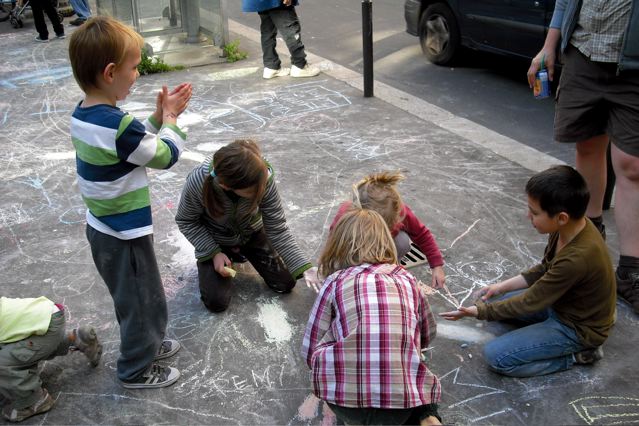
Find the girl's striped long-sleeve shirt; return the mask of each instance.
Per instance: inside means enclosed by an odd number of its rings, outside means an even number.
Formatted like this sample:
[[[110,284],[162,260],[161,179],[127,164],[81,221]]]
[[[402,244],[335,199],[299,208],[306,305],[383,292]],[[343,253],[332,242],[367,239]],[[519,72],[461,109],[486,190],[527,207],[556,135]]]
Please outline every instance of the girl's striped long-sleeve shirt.
[[[441,387],[438,379],[421,360],[421,349],[426,348],[436,335],[436,324],[425,295],[421,291],[414,276],[399,266],[386,264],[363,264],[338,271],[326,278],[310,314],[302,345],[302,354],[311,370],[313,393],[319,398],[343,407],[398,409],[409,408],[439,402],[441,394]]]
[[[114,106],[101,104],[84,108],[78,105],[73,113],[70,126],[72,141],[76,151],[77,178],[82,197],[88,209],[86,215],[87,223],[96,230],[123,240],[129,240],[153,233],[150,198],[146,168],[167,169],[177,162],[187,136],[176,125],[164,125],[160,127],[149,118],[143,123]]]
[[[272,167],[267,163],[269,175],[263,197],[255,211],[249,211],[252,201],[240,197],[236,200],[231,199],[223,189],[214,181],[213,188],[224,202],[223,213],[220,217],[213,217],[208,214],[204,205],[203,190],[205,181],[210,178],[211,158],[208,158],[188,175],[182,193],[175,220],[181,232],[195,248],[195,257],[200,261],[205,261],[222,251],[221,246],[240,246],[248,241],[255,232],[263,228],[270,242],[281,257],[294,279],[300,278],[305,270],[312,266],[308,258],[299,247],[287,224],[284,211],[275,181]]]

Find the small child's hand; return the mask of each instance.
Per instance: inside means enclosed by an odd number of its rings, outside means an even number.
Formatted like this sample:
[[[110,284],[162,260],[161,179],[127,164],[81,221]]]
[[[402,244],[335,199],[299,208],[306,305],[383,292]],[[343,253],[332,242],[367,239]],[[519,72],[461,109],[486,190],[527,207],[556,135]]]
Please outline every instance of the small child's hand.
[[[493,297],[500,295],[502,292],[499,283],[495,283],[482,288],[475,293],[475,298],[481,298],[482,301],[485,301]]]
[[[170,93],[165,85],[164,87],[163,85],[161,99],[162,97],[162,107],[163,119],[168,119],[174,123],[176,118],[186,109],[192,95],[192,85],[189,83],[182,83],[174,88]]]
[[[431,269],[432,278],[431,287],[435,289],[440,289],[444,288],[445,284],[445,275],[444,270],[442,266],[439,266]]]
[[[231,277],[231,273],[225,269],[225,265],[231,267],[232,263],[228,257],[224,253],[220,253],[216,254],[213,259],[213,263],[215,271],[223,277]]]
[[[312,289],[319,293],[321,286],[320,280],[318,274],[318,267],[313,267],[303,272],[303,275],[307,286]]]
[[[469,316],[473,317],[477,317],[478,313],[476,306],[466,307],[460,306],[456,311],[452,311],[440,313],[439,316],[447,320],[456,321],[462,318]]]

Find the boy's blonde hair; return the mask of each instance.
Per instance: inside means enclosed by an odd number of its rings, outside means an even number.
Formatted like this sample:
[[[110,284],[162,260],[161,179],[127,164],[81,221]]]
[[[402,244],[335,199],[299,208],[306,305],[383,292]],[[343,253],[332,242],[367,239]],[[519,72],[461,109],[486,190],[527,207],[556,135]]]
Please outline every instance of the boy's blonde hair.
[[[379,264],[377,263],[397,264],[398,262],[395,244],[388,227],[380,214],[372,210],[353,207],[343,215],[336,224],[329,236],[319,260],[319,271],[322,276],[326,277],[339,270],[364,263]]]
[[[379,173],[369,175],[353,186],[353,201],[355,206],[367,209],[372,209],[381,215],[386,223],[389,229],[392,230],[396,224],[403,220],[402,211],[403,204],[399,193],[396,187],[398,183],[402,181],[405,177],[399,172],[384,171]]]
[[[98,16],[89,19],[71,35],[69,43],[69,56],[75,80],[83,91],[97,87],[97,78],[104,70],[108,64],[113,63],[117,66],[121,65],[124,60],[129,49],[134,48],[142,49],[144,45],[144,40],[136,31],[111,17],[103,16]]]

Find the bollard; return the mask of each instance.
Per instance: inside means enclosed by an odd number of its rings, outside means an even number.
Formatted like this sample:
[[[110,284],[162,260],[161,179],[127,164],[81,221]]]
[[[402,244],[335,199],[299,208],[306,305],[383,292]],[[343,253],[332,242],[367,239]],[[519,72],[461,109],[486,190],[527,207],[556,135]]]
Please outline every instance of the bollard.
[[[362,0],[362,25],[363,47],[363,60],[364,92],[364,97],[374,97],[373,82],[373,35],[372,12],[372,0]]]

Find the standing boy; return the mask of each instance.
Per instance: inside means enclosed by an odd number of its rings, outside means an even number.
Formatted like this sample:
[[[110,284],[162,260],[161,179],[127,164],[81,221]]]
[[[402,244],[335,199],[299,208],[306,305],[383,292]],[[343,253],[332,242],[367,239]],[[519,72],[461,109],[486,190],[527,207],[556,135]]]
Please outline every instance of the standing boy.
[[[592,364],[603,357],[601,346],[605,341],[614,322],[615,308],[615,278],[610,258],[602,236],[592,222],[584,217],[590,196],[585,181],[577,171],[568,166],[555,166],[532,177],[526,185],[530,221],[540,234],[550,234],[542,262],[520,275],[484,288],[480,299],[471,307],[460,307],[455,311],[439,314],[447,320],[456,320],[468,316],[489,320],[517,320],[527,325],[498,337],[485,345],[484,354],[491,370],[507,376],[526,377],[548,374],[569,369],[574,364]]]
[[[92,327],[83,326],[66,333],[64,307],[54,303],[45,297],[19,299],[0,297],[0,394],[10,402],[2,408],[3,417],[10,422],[19,422],[35,415],[49,411],[54,404],[54,400],[42,386],[42,381],[38,373],[38,365],[41,360],[49,360],[75,350],[82,351],[94,368],[98,365],[102,352],[102,348]]]
[[[242,12],[258,12],[261,20],[260,26],[264,68],[263,75],[264,80],[276,77],[290,75],[294,77],[313,77],[320,73],[319,67],[309,65],[306,60],[305,49],[301,39],[301,27],[294,7],[298,5],[298,0],[242,0]],[[278,30],[286,43],[291,56],[291,68],[281,67],[281,62],[276,51],[276,39]]]
[[[150,200],[146,167],[161,169],[170,168],[179,158],[186,136],[176,125],[176,119],[185,109],[191,96],[191,84],[181,84],[169,94],[165,86],[157,96],[156,111],[143,123],[117,108],[115,102],[125,100],[137,78],[143,40],[134,30],[109,17],[91,18],[70,36],[69,54],[75,79],[86,95],[76,108],[71,118],[71,134],[76,153],[77,178],[84,202],[87,206],[87,235],[95,264],[113,299],[117,319],[120,325],[121,353],[117,363],[118,376],[125,388],[154,388],[168,386],[179,378],[179,370],[162,366],[153,361],[173,356],[181,347],[177,341],[164,339],[168,316],[165,295],[153,247],[153,232]]]

